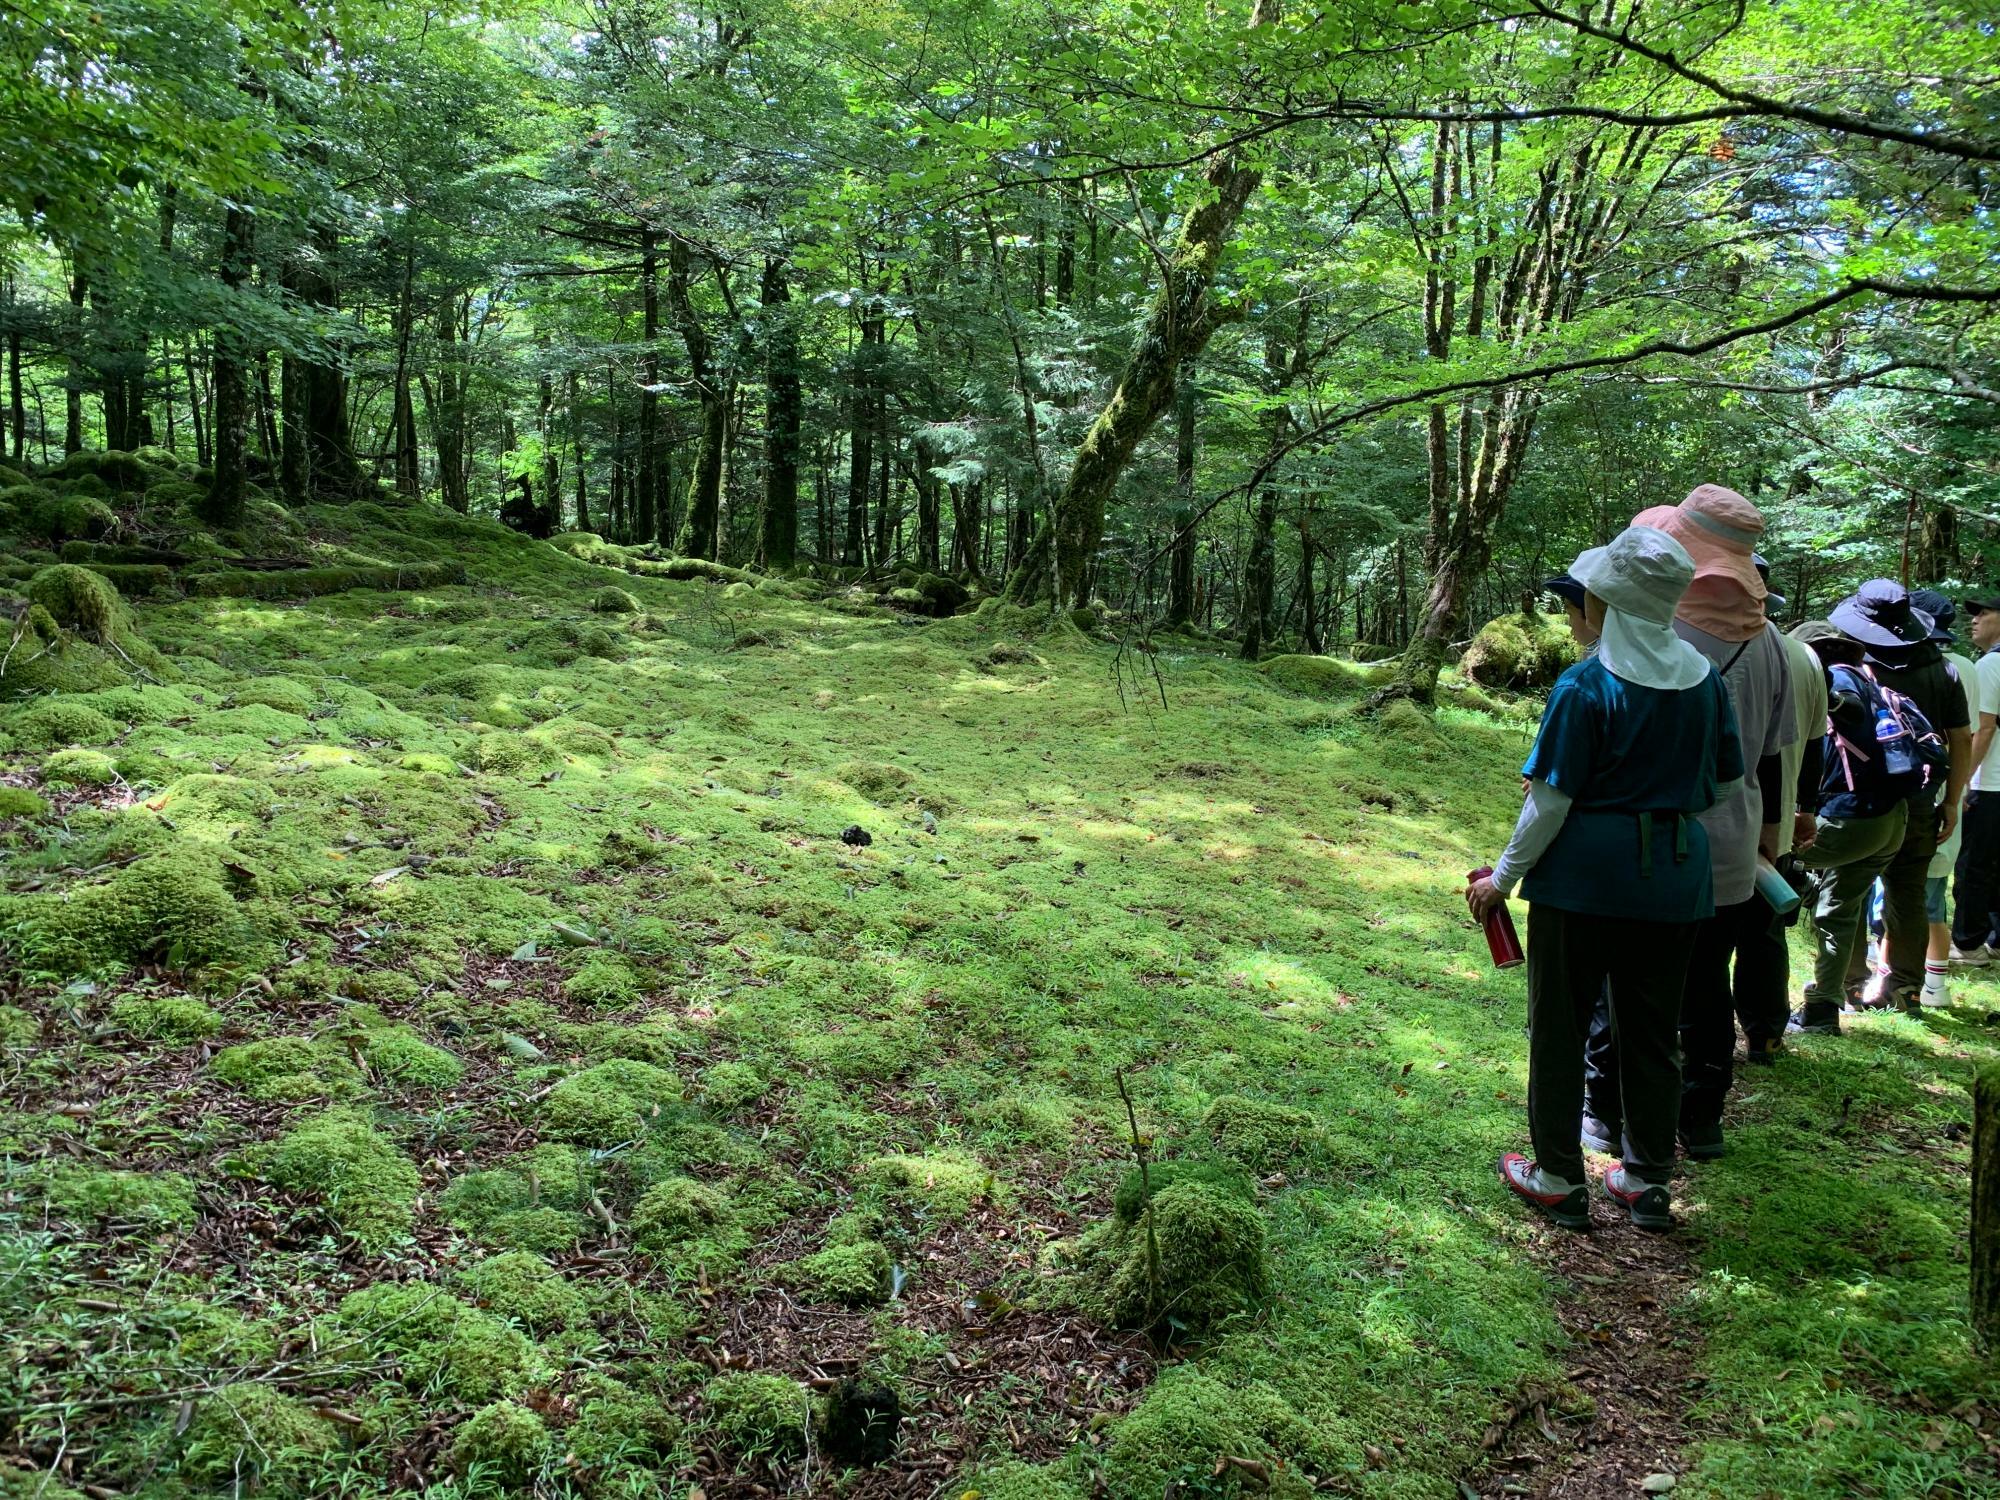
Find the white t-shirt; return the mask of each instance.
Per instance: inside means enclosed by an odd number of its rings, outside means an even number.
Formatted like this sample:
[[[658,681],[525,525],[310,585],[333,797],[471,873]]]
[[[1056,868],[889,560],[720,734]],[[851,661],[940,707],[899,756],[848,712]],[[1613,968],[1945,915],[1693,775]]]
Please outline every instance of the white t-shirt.
[[[1976,682],[1976,690],[1968,694],[1974,733],[1978,730],[1980,714],[2000,714],[2000,651],[1989,651],[1979,658],[1970,681]],[[1996,734],[1982,763],[1975,767],[1969,785],[1973,791],[2000,790],[2000,732]]]
[[[1941,651],[1943,658],[1958,674],[1968,693],[1968,704],[1974,718],[1975,732],[1977,725],[1977,716],[1986,690],[1983,676],[1973,664],[1960,654],[1949,651]],[[1963,837],[1964,822],[1961,814],[1949,838],[1939,845],[1927,870],[1927,878],[1937,878],[1951,875]],[[1995,671],[1994,677],[2000,681],[2000,671]],[[1988,761],[1996,759],[1990,751]]]

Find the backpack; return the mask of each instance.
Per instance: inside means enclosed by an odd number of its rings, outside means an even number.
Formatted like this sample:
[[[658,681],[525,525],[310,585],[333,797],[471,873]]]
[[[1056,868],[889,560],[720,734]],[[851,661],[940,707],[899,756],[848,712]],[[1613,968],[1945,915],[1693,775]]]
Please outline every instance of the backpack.
[[[1918,795],[1943,781],[1949,764],[1948,745],[1912,699],[1878,680],[1868,667],[1834,666],[1831,681],[1835,691],[1846,691],[1863,702],[1874,735],[1863,742],[1847,737],[1829,717],[1828,734],[1832,755],[1838,757],[1841,777],[1847,791],[1882,810]]]

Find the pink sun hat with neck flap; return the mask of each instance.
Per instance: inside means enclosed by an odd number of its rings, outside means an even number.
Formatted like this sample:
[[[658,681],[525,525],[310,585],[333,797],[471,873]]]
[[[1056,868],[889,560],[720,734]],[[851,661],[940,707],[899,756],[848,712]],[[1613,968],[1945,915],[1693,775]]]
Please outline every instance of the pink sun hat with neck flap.
[[[1721,485],[1701,484],[1678,505],[1648,508],[1633,519],[1633,524],[1658,528],[1680,542],[1695,562],[1695,576],[1679,606],[1676,618],[1724,641],[1747,641],[1763,631],[1767,588],[1754,563],[1755,549],[1765,530],[1764,518],[1756,507],[1738,493]]]

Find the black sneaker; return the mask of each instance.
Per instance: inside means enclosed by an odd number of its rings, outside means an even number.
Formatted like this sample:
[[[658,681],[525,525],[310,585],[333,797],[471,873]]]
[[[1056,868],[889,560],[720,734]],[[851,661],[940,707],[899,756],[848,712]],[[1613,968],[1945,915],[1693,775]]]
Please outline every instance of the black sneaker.
[[[1585,1149],[1605,1154],[1616,1155],[1620,1149],[1620,1131],[1618,1127],[1610,1125],[1587,1112],[1582,1116],[1581,1129],[1581,1143]]]
[[[1745,1061],[1749,1064],[1760,1066],[1774,1066],[1784,1050],[1783,1040],[1778,1037],[1766,1040],[1752,1040],[1747,1043]]]
[[[1711,1161],[1719,1159],[1725,1154],[1724,1132],[1719,1123],[1705,1126],[1682,1125],[1677,1132],[1679,1142],[1684,1152],[1690,1159],[1698,1161]]]
[[[1786,1029],[1788,1034],[1810,1034],[1841,1035],[1838,1009],[1829,1003],[1824,1005],[1809,1001],[1804,1008],[1791,1014]]]
[[[1670,1195],[1667,1186],[1648,1183],[1629,1174],[1622,1164],[1611,1169],[1604,1178],[1605,1191],[1610,1198],[1626,1207],[1635,1226],[1652,1231],[1663,1231],[1673,1228]]]

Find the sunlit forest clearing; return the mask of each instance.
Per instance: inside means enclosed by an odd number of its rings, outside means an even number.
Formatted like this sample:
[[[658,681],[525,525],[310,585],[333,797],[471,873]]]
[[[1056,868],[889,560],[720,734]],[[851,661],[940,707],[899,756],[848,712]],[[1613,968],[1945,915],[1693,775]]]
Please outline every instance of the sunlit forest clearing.
[[[2000,1496],[2000,1384],[1968,1311],[1973,1075],[2000,1055],[2000,989],[1966,970],[1943,1008],[1864,1015],[1738,1077],[1723,1160],[1684,1164],[1671,1237],[1642,1237],[1601,1201],[1587,1237],[1537,1223],[1493,1178],[1527,1095],[1522,971],[1495,969],[1460,892],[1508,839],[1542,696],[1576,651],[1540,582],[1644,510],[1714,480],[1755,502],[1784,624],[1819,616],[1866,577],[1990,592],[2000,546],[1993,258],[1999,42],[1972,8],[1928,4],[1159,6],[885,5],[256,6],[229,0],[37,0],[0,16],[0,1413],[0,1496],[921,1497]]]

